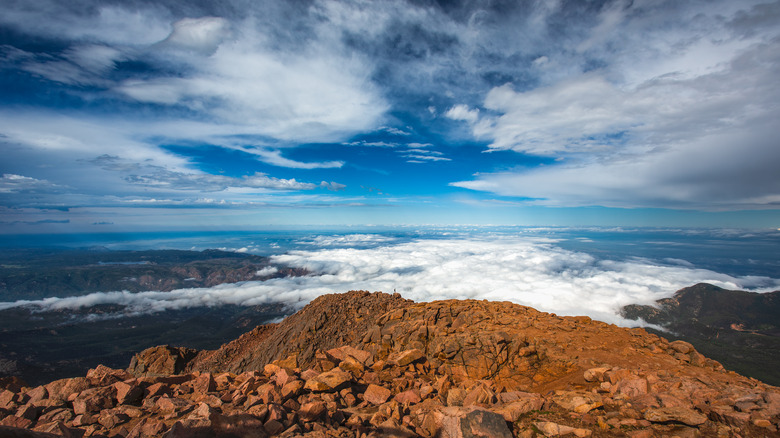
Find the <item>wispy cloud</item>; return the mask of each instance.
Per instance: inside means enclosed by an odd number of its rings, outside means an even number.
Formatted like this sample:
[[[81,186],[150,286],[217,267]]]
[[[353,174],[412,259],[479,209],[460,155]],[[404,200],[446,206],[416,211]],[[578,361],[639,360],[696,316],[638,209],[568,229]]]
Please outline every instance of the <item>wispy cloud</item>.
[[[0,193],[24,193],[45,192],[58,191],[64,188],[48,181],[20,175],[12,174],[3,174],[0,177]]]
[[[389,187],[389,181],[368,181],[362,171],[391,178],[407,166],[416,190],[433,197],[453,191],[439,182],[555,206],[661,207],[706,210],[777,209],[780,189],[775,169],[780,69],[780,7],[777,2],[745,1],[572,2],[456,3],[334,1],[286,2],[262,1],[104,3],[96,0],[12,0],[4,2],[0,30],[7,36],[0,50],[0,75],[7,90],[0,101],[0,143],[5,157],[1,172],[84,189],[87,174],[95,180],[80,198],[137,195],[133,189],[242,187],[246,189],[321,188],[338,189],[343,182],[315,183],[326,178]],[[251,153],[265,174],[242,178],[241,174],[201,176],[215,169],[171,151],[171,147],[206,145]],[[162,167],[160,175],[92,167],[91,160],[106,153],[143,168]],[[291,151],[298,147],[315,148],[322,144],[346,146],[350,152],[312,158]],[[496,156],[545,157],[543,168],[511,167]],[[470,162],[447,163],[461,156],[450,149],[463,146],[493,152]],[[421,162],[442,174],[431,180],[418,172]],[[397,151],[387,167],[388,148]]]
[[[237,149],[241,150],[250,154],[258,156],[259,160],[269,164],[281,167],[304,169],[333,168],[339,168],[345,165],[343,161],[308,162],[302,162],[293,160],[282,156],[281,151],[277,150],[272,150],[261,148],[238,147]]]

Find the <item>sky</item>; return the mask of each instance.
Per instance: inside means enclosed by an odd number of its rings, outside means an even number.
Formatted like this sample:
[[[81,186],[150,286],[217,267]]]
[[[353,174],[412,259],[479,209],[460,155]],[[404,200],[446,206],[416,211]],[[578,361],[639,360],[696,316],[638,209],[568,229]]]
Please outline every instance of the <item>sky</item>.
[[[202,229],[244,229],[303,225],[434,224],[605,225],[780,228],[780,2],[750,1],[368,1],[4,0],[0,28],[0,234]]]

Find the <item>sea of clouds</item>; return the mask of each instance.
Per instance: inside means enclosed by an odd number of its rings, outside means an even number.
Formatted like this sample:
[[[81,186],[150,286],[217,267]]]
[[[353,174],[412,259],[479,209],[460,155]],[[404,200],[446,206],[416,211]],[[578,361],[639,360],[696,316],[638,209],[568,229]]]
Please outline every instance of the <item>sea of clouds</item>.
[[[385,236],[354,235],[350,236],[319,237],[309,242],[313,249],[291,251],[271,258],[274,264],[308,269],[311,275],[227,284],[209,288],[180,289],[169,292],[150,292],[132,293],[124,291],[94,293],[83,296],[0,303],[0,310],[23,306],[39,310],[77,309],[102,304],[117,304],[125,306],[125,314],[155,313],[167,310],[228,304],[247,306],[271,303],[286,303],[295,311],[320,295],[357,290],[396,292],[416,302],[448,299],[482,299],[513,302],[560,315],[586,315],[599,320],[626,326],[641,324],[621,317],[617,311],[626,304],[652,304],[658,299],[671,296],[677,290],[701,282],[707,282],[726,288],[763,292],[780,289],[780,280],[761,276],[733,276],[695,267],[687,263],[666,263],[637,258],[622,260],[601,259],[585,252],[564,249],[556,245],[556,240],[542,237],[475,237],[448,239],[396,239]],[[360,247],[360,243],[372,243],[370,247]]]

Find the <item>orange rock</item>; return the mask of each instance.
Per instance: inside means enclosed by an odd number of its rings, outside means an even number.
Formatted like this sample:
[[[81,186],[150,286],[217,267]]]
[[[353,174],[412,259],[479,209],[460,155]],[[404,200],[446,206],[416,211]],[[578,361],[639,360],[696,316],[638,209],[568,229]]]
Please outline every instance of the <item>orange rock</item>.
[[[75,393],[79,393],[89,388],[90,385],[86,378],[82,377],[75,377],[77,378],[62,379],[54,381],[46,385],[45,386],[49,394],[49,398],[55,398],[67,400],[70,395]]]
[[[63,422],[71,421],[74,417],[74,413],[71,409],[63,408],[56,408],[42,414],[38,419],[38,423]]]
[[[79,393],[72,403],[75,415],[93,413],[98,412],[104,409],[111,409],[114,405],[114,387],[108,387],[88,389]]]
[[[156,346],[148,349],[134,356],[131,361],[128,371],[135,376],[168,376],[182,373],[189,362],[193,360],[197,354],[196,350],[166,346]]]
[[[200,374],[192,383],[194,392],[200,394],[204,394],[216,391],[216,383],[213,376],[210,372],[206,372]]]
[[[436,422],[440,425],[440,436],[443,438],[461,438],[480,437],[503,438],[511,438],[512,435],[504,418],[500,415],[490,411],[479,408],[471,407],[447,407],[440,410],[437,414],[438,418]]]
[[[620,394],[630,398],[647,394],[648,390],[647,380],[641,378],[627,378],[619,381],[617,384],[614,391],[616,394]]]
[[[466,395],[462,402],[462,406],[481,405],[489,405],[496,402],[497,398],[494,392],[484,384],[479,384],[470,391]]]
[[[16,393],[12,392],[8,390],[0,390],[0,409],[10,409],[15,402],[16,397]]]
[[[274,419],[266,421],[264,425],[264,429],[266,433],[273,436],[278,434],[284,431],[284,425],[279,421]]]
[[[363,395],[365,401],[378,406],[384,403],[389,399],[391,395],[391,391],[383,387],[374,384],[370,384],[366,389]]]
[[[301,420],[308,422],[314,421],[320,419],[324,415],[327,410],[325,403],[321,401],[314,401],[303,404],[298,411],[298,415],[300,416]]]
[[[592,435],[592,431],[585,429],[575,428],[551,422],[538,422],[534,425],[547,436],[558,436],[572,434],[578,437],[588,437]]]
[[[10,427],[23,429],[28,428],[33,425],[33,421],[26,418],[19,417],[12,415],[10,415],[0,420],[0,426],[6,426]]]
[[[334,368],[331,370],[320,374],[306,382],[305,388],[309,390],[318,392],[335,391],[345,384],[352,380],[352,375],[349,373],[344,371],[339,368]]]
[[[18,417],[25,418],[34,422],[38,419],[38,417],[41,412],[40,408],[32,404],[27,404],[18,408],[15,415]]]
[[[365,368],[363,364],[352,356],[349,356],[340,362],[339,361],[338,367],[343,370],[349,372],[355,376],[360,376],[364,372]]]
[[[412,350],[407,350],[397,353],[392,354],[387,361],[389,363],[400,367],[404,367],[421,359],[425,358],[425,354],[418,349],[410,349]]]
[[[133,376],[123,370],[112,369],[103,365],[98,365],[95,369],[90,369],[87,373],[86,378],[93,386],[107,386],[117,382],[129,379]]]
[[[116,395],[117,403],[121,405],[128,404],[134,404],[140,401],[144,392],[143,388],[136,384],[131,384],[123,382],[118,382],[113,384],[116,391]]]
[[[556,391],[552,399],[554,403],[567,410],[582,414],[599,407],[602,406],[602,398],[600,395],[585,391]]]
[[[280,393],[281,396],[284,400],[296,397],[301,394],[304,388],[304,382],[298,379],[289,381],[281,388]]]
[[[678,423],[693,426],[697,426],[702,424],[708,419],[705,416],[691,409],[681,408],[653,408],[646,411],[644,415],[645,419],[654,423]]]
[[[397,394],[394,398],[394,402],[395,401],[402,404],[414,404],[418,403],[423,400],[420,395],[418,390],[412,389]]]
[[[34,403],[48,398],[49,394],[47,390],[44,386],[38,386],[26,392],[25,395],[29,398],[27,403]]]
[[[156,383],[149,386],[145,391],[145,397],[148,398],[156,397],[166,395],[171,395],[172,393],[170,386],[164,383]]]
[[[588,382],[592,382],[601,380],[606,372],[610,369],[602,366],[597,368],[593,368],[589,369],[584,372],[584,379]]]

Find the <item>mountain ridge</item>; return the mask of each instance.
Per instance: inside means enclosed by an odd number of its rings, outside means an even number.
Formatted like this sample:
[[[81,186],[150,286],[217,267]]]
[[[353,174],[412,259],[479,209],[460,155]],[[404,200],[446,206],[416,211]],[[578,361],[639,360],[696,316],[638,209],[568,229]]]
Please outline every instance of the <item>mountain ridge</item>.
[[[671,297],[658,300],[655,306],[631,305],[621,308],[621,315],[629,319],[642,319],[646,322],[664,327],[667,331],[661,332],[648,328],[653,333],[690,342],[706,355],[717,360],[728,368],[760,379],[771,384],[780,385],[780,368],[765,365],[780,363],[780,291],[759,293],[724,289],[707,283],[700,283],[680,290]]]

